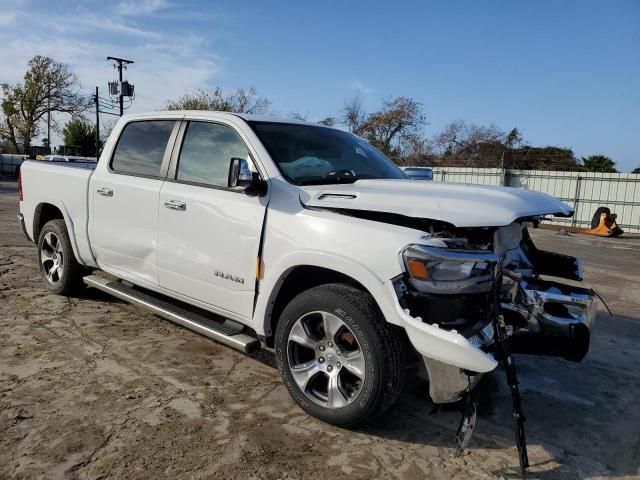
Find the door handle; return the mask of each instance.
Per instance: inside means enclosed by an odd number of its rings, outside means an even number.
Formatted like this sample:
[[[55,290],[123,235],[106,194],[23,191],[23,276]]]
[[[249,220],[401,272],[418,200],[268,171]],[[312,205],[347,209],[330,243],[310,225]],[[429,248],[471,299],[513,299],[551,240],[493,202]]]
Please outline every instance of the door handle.
[[[166,200],[164,201],[163,202],[163,206],[170,209],[175,210],[186,210],[186,203],[182,201],[174,200]]]
[[[113,196],[113,190],[109,188],[103,187],[96,190],[99,195],[111,197]]]

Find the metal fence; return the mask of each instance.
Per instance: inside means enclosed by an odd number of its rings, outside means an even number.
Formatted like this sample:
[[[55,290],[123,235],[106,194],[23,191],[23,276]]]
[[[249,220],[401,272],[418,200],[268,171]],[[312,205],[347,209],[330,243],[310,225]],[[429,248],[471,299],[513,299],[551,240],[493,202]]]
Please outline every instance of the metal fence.
[[[458,182],[471,184],[500,185],[539,191],[559,198],[575,209],[575,215],[569,219],[551,217],[547,223],[583,227],[589,227],[593,214],[598,207],[605,206],[618,215],[618,224],[629,233],[640,233],[640,174],[522,170],[491,168],[439,167],[433,169],[433,181]]]
[[[0,154],[0,175],[7,176],[17,176],[17,169],[27,157],[24,155],[4,154]]]

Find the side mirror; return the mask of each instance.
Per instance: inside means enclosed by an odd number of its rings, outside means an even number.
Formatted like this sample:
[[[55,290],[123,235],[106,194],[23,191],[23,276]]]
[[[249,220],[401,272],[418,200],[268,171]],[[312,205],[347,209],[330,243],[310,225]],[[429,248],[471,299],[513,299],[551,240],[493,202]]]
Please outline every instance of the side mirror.
[[[262,180],[257,172],[252,172],[249,167],[249,163],[247,159],[239,158],[232,158],[230,162],[228,181],[228,187],[234,189],[243,191],[248,194],[263,194],[267,184]]]

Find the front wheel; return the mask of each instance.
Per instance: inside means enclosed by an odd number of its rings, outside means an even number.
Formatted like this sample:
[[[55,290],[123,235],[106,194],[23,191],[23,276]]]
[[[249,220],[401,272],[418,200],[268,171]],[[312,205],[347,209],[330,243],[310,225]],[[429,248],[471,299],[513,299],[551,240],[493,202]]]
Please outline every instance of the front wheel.
[[[356,426],[385,411],[395,402],[401,391],[405,376],[404,357],[399,334],[384,319],[372,297],[367,293],[347,285],[339,284],[331,284],[315,287],[298,295],[285,308],[277,325],[275,344],[278,367],[292,397],[306,412],[326,422],[341,426]]]

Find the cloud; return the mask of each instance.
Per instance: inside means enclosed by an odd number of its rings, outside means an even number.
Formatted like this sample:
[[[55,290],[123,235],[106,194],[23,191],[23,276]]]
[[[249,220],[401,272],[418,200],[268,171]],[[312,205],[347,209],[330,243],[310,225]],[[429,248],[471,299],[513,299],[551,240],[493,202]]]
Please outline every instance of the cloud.
[[[370,94],[375,92],[376,91],[372,88],[366,85],[362,82],[358,80],[353,80],[349,83],[349,87],[352,89],[357,90],[365,94]]]
[[[0,25],[9,25],[15,21],[17,14],[17,12],[13,11],[0,11]]]
[[[168,8],[170,5],[167,0],[129,0],[127,1],[122,1],[116,5],[115,10],[117,14],[125,16],[149,15],[161,10]]]
[[[188,91],[210,87],[225,65],[225,59],[210,52],[207,37],[186,33],[175,27],[161,31],[150,30],[147,24],[139,25],[125,19],[103,19],[100,13],[60,12],[55,16],[35,11],[17,11],[16,20],[9,27],[0,29],[0,66],[0,82],[16,83],[22,80],[29,59],[36,55],[45,55],[67,64],[80,78],[82,91],[89,95],[93,94],[96,84],[100,88],[101,96],[107,96],[107,82],[115,79],[117,74],[113,69],[112,63],[105,60],[108,55],[126,57],[135,61],[126,72],[126,78],[135,85],[136,97],[128,113],[161,109],[167,99],[177,98]],[[66,116],[59,116],[61,123],[67,120]],[[103,120],[108,121],[113,117],[104,115]],[[30,28],[33,24],[39,25],[38,29]],[[60,21],[63,16],[67,17],[67,22]],[[86,112],[92,118],[92,112]],[[61,141],[53,137],[54,142]]]
[[[51,29],[64,34],[91,33],[102,32],[132,36],[150,39],[160,39],[162,35],[158,32],[144,29],[119,21],[92,14],[77,14],[73,16],[73,21],[69,23],[68,18],[61,16],[51,16],[47,21],[50,25]]]

